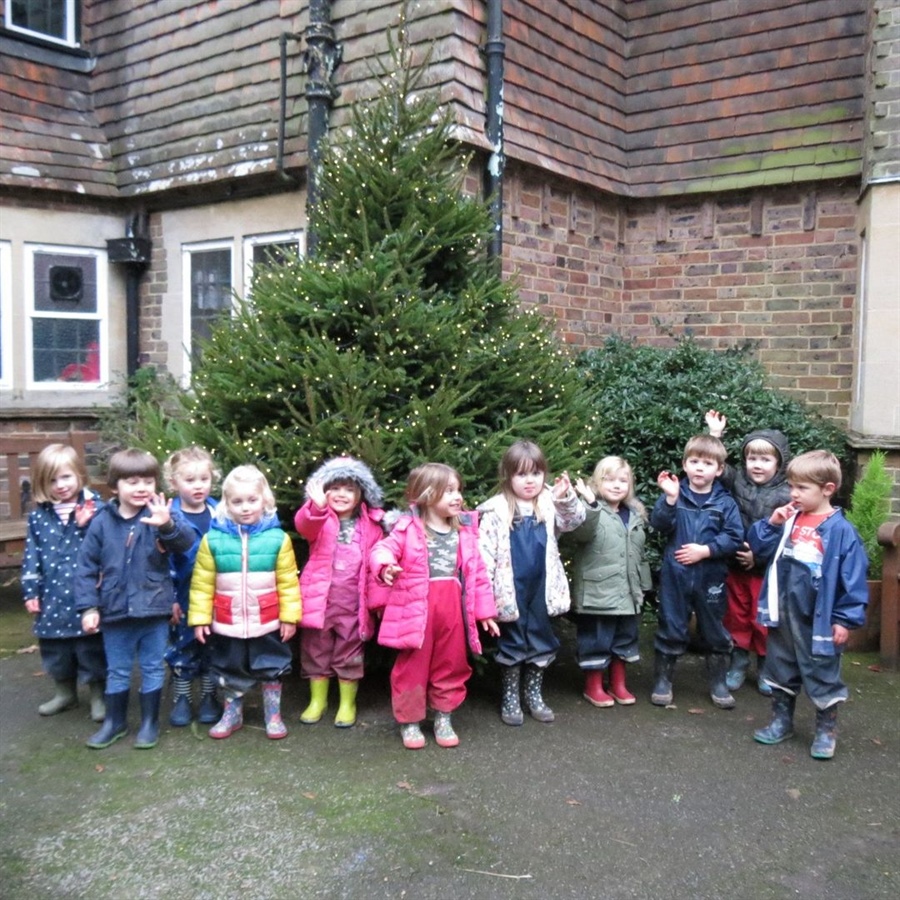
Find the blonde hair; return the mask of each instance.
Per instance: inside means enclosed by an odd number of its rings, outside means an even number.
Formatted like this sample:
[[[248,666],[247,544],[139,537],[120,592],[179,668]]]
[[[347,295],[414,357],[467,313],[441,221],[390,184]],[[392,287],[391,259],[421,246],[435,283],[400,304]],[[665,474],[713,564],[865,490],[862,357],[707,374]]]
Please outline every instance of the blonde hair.
[[[406,498],[411,507],[416,507],[420,515],[422,510],[426,510],[432,505],[444,494],[453,478],[458,482],[460,492],[463,488],[462,479],[457,470],[447,465],[441,463],[429,462],[418,466],[410,472],[405,493]],[[459,516],[454,516],[449,519],[452,528],[458,530],[460,526]]]
[[[727,456],[726,448],[720,439],[707,434],[700,434],[690,438],[686,444],[683,456],[683,464],[691,456],[710,459],[716,462],[719,467],[724,466]]]
[[[38,502],[52,502],[51,482],[62,468],[69,467],[76,475],[79,481],[79,491],[88,484],[88,475],[84,464],[73,447],[60,443],[54,443],[43,448],[38,455],[31,468],[33,498]]]
[[[833,483],[836,491],[840,490],[842,482],[842,474],[839,460],[833,453],[823,450],[814,450],[796,456],[789,462],[786,471],[786,479],[792,483],[810,483],[821,487],[828,483]]]
[[[212,455],[202,447],[194,445],[172,452],[165,462],[163,468],[164,478],[169,491],[176,491],[175,479],[179,468],[189,465],[207,465],[210,471],[212,484],[216,484],[221,477],[221,473],[215,465]]]
[[[637,499],[634,490],[634,476],[632,468],[625,459],[617,456],[606,456],[598,462],[589,481],[590,487],[599,498],[601,484],[607,478],[615,475],[622,470],[626,471],[629,484],[629,488],[623,502],[630,509],[643,518],[646,518],[646,509],[643,503]]]
[[[263,517],[267,518],[275,515],[276,509],[275,499],[272,491],[265,476],[255,465],[242,465],[234,468],[226,476],[222,483],[222,501],[216,507],[214,516],[218,522],[233,521],[227,507],[228,494],[233,491],[238,484],[255,485],[264,499]]]
[[[781,459],[781,454],[778,449],[770,442],[761,438],[757,438],[745,444],[744,451],[744,457],[751,455],[773,455],[780,463]]]
[[[512,480],[515,475],[538,473],[543,475],[546,483],[548,468],[546,457],[538,445],[528,440],[519,440],[512,444],[505,452],[498,466],[499,489],[508,502],[508,526],[512,526],[518,515],[517,498],[512,487]],[[543,519],[539,504],[534,503],[534,519],[539,522]]]

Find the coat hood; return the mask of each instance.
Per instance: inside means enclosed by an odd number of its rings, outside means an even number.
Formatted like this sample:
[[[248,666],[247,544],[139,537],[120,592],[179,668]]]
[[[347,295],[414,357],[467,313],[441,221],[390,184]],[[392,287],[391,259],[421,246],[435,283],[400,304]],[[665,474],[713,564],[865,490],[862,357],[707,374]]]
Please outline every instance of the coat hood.
[[[343,456],[329,460],[312,473],[307,482],[306,496],[309,500],[309,485],[319,483],[323,489],[336,482],[347,480],[354,482],[360,488],[362,500],[371,509],[383,508],[383,493],[376,481],[370,469],[361,461],[349,456]]]
[[[742,462],[747,445],[756,440],[762,440],[772,445],[777,451],[779,458],[779,464],[778,473],[783,477],[787,464],[790,460],[789,444],[788,439],[781,431],[768,429],[761,429],[749,433],[742,442],[741,449],[741,456]]]

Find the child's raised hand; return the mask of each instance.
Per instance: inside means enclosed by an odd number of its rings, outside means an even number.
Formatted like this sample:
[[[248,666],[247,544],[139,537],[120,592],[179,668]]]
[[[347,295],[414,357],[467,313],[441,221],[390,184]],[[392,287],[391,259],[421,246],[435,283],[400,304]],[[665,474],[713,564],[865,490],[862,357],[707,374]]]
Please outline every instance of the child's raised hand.
[[[553,497],[558,500],[563,498],[571,490],[572,486],[567,472],[563,472],[555,479],[552,491]]]
[[[798,508],[792,502],[788,504],[778,508],[773,511],[769,519],[770,524],[777,527],[783,525],[798,512]]]
[[[680,494],[680,483],[676,475],[667,470],[663,470],[658,476],[657,481],[658,486],[666,496],[670,505],[674,505]]]
[[[41,606],[39,598],[29,598],[25,600],[25,608],[28,613],[33,614],[37,614],[41,612]]]
[[[726,429],[727,419],[724,415],[715,410],[709,410],[705,415],[705,421],[710,435],[714,437],[720,438]]]
[[[484,631],[495,637],[499,636],[500,632],[499,626],[494,618],[489,618],[481,621],[480,623]]]
[[[150,515],[141,519],[141,522],[148,525],[157,527],[168,524],[171,520],[171,509],[172,499],[167,500],[163,493],[151,495],[145,507],[150,513]]]
[[[307,486],[307,493],[311,501],[321,510],[326,508],[327,504],[327,497],[320,481],[311,481]]]
[[[280,622],[280,634],[282,642],[287,642],[293,638],[296,634],[297,626],[295,623]]]
[[[195,639],[201,644],[205,644],[211,630],[209,625],[201,625],[195,626],[194,631]]]
[[[76,506],[74,515],[77,526],[83,528],[89,523],[96,510],[96,503],[91,499],[87,499],[84,503]]]
[[[580,476],[576,481],[574,487],[576,492],[590,505],[596,502],[596,497],[593,491],[584,481]]]
[[[396,578],[404,570],[399,565],[393,564],[389,564],[384,567],[381,574],[381,579],[387,586],[392,586]]]

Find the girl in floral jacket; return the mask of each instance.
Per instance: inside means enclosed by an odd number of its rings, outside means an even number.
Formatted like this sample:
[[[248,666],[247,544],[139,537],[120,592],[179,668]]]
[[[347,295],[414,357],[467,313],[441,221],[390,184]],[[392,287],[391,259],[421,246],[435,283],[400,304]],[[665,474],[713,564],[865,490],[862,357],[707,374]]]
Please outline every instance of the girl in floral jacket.
[[[405,748],[420,749],[426,742],[420,726],[428,705],[435,709],[434,730],[437,745],[451,748],[460,742],[451,725],[451,713],[463,702],[471,669],[467,658],[466,641],[475,654],[481,651],[476,622],[491,634],[497,635],[493,595],[478,548],[477,515],[463,512],[460,475],[453,469],[440,463],[426,463],[411,472],[405,493],[412,510],[398,520],[391,534],[375,546],[370,557],[374,583],[368,606],[382,616],[378,643],[399,650],[391,675],[392,703]]]
[[[542,698],[542,681],[545,670],[555,658],[559,643],[551,625],[551,617],[568,612],[570,605],[570,591],[558,550],[557,534],[576,529],[585,519],[585,510],[572,488],[566,472],[556,479],[551,490],[545,484],[548,468],[543,452],[534,443],[519,440],[507,450],[499,465],[500,492],[478,507],[482,515],[480,547],[494,591],[500,628],[496,659],[503,672],[502,722],[511,725],[522,725],[524,720],[520,698],[523,665],[525,702],[532,717],[541,722],[552,722],[555,716]]]

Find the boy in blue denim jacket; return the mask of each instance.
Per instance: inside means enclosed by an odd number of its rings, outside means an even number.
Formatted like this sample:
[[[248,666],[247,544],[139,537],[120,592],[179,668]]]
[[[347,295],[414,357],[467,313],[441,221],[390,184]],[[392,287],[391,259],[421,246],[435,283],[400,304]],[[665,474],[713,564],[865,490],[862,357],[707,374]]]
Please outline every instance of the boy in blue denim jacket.
[[[669,537],[664,554],[660,578],[658,624],[655,640],[654,684],[650,700],[654,705],[667,706],[673,701],[672,676],[677,659],[687,649],[689,623],[692,611],[696,616],[698,633],[706,648],[710,697],[715,706],[725,709],[734,708],[735,702],[725,683],[732,645],[731,638],[723,624],[726,603],[725,582],[729,560],[743,543],[744,530],[739,510],[733,498],[718,481],[725,464],[726,450],[720,439],[707,435],[697,435],[688,440],[683,456],[684,478],[680,481],[672,472],[662,471],[656,481],[663,492],[650,516],[650,526]]]

